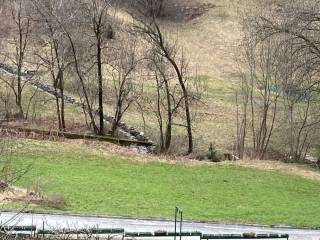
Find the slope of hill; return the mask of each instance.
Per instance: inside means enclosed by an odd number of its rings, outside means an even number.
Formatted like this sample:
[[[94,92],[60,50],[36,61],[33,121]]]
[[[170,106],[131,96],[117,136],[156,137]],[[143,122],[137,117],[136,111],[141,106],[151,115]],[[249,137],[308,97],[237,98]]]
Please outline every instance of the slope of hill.
[[[45,202],[35,202],[29,197],[30,203],[35,203],[27,206],[27,210],[113,215],[143,217],[160,217],[171,218],[174,206],[180,206],[184,211],[184,219],[212,221],[224,221],[241,223],[284,224],[299,226],[318,227],[319,213],[314,210],[319,208],[318,194],[320,186],[318,172],[296,165],[289,167],[284,164],[269,165],[269,170],[263,170],[255,168],[254,164],[248,167],[241,166],[241,162],[234,164],[218,163],[220,164],[202,163],[181,158],[169,158],[142,156],[110,144],[101,144],[84,140],[56,142],[14,139],[15,146],[12,150],[14,154],[6,156],[11,160],[13,169],[22,169],[31,164],[32,168],[18,182],[18,186],[31,192],[33,196],[47,196],[56,199],[63,199],[65,204],[61,205]],[[4,204],[0,202],[0,209],[20,208],[22,199],[14,199]]]
[[[209,1],[205,1],[211,3],[215,6],[202,16],[189,22],[183,24],[179,32],[182,43],[186,50],[186,53],[192,63],[192,65],[197,67],[200,74],[204,75],[208,75],[214,78],[222,78],[224,79],[232,77],[236,71],[236,64],[235,64],[237,49],[240,43],[241,37],[241,30],[239,14],[239,1],[234,1],[230,0],[224,1],[218,1],[213,0]]]
[[[236,116],[235,91],[239,85],[238,76],[238,64],[236,59],[239,57],[242,34],[241,23],[241,16],[248,11],[253,12],[262,1],[249,0],[245,1],[237,0],[177,0],[176,3],[189,8],[194,5],[200,4],[210,4],[207,10],[201,15],[192,19],[188,19],[184,21],[174,19],[163,19],[160,24],[173,38],[178,40],[179,46],[183,48],[190,65],[190,73],[191,77],[197,76],[206,83],[208,91],[204,101],[205,104],[196,109],[194,126],[196,147],[196,151],[206,152],[211,142],[224,151],[231,151],[234,144],[236,128]],[[131,108],[124,117],[124,121],[142,131],[146,130],[146,136],[158,141],[157,124],[151,113],[146,112],[143,120],[138,108]],[[175,133],[174,140],[179,143],[185,139],[185,130],[177,128]],[[113,111],[114,105],[113,99],[107,99],[109,106],[105,106],[109,114]],[[123,20],[129,17],[124,13],[120,13]],[[271,3],[281,1],[279,0],[267,0]],[[79,117],[80,113],[74,117]],[[44,81],[47,79],[40,79]]]

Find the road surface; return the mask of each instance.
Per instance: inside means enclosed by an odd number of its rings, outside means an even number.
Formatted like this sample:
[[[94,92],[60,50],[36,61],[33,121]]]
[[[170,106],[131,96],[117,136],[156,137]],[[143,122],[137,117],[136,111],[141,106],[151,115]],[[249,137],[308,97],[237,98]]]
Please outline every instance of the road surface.
[[[0,212],[0,222],[5,223],[9,221],[11,225],[35,225],[39,228],[42,229],[44,222],[45,229],[74,228],[88,228],[92,227],[107,228],[123,228],[128,232],[153,232],[159,230],[174,231],[174,222],[172,221],[135,219],[131,218],[111,217],[100,217],[88,216],[66,215],[44,214],[38,214],[28,213],[18,214],[14,212]],[[199,231],[203,233],[221,234],[242,233],[246,232],[265,233],[286,233],[290,235],[290,240],[320,240],[320,230],[299,229],[295,229],[283,227],[273,228],[270,227],[224,224],[201,223],[187,221],[183,223],[183,231]]]

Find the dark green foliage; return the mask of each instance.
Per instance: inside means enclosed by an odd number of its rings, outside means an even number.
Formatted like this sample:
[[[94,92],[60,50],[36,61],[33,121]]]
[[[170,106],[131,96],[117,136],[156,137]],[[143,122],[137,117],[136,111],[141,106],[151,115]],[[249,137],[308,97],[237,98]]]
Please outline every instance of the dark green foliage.
[[[113,27],[109,24],[107,28],[106,36],[107,34],[107,39],[114,39],[114,31]]]
[[[220,160],[218,156],[218,153],[214,145],[211,143],[209,147],[208,154],[207,156],[209,160],[213,161],[214,162],[219,162]]]
[[[320,145],[319,145],[317,146],[316,147],[316,157],[320,163]]]
[[[320,145],[317,145],[316,147],[316,151],[317,165],[316,163],[317,167],[319,167],[320,169]]]

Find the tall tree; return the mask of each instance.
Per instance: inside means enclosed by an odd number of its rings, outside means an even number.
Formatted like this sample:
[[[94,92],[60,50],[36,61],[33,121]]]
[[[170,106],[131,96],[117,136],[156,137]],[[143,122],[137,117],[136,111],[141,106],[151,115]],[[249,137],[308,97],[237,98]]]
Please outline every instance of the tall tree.
[[[38,17],[37,21],[38,23],[39,38],[46,43],[44,48],[36,49],[37,53],[36,54],[42,62],[41,65],[45,67],[50,73],[52,79],[52,83],[55,91],[57,117],[60,131],[64,131],[66,127],[65,118],[65,100],[64,102],[65,71],[71,63],[69,50],[70,50],[68,42],[66,37],[57,24],[56,18],[59,18],[59,21],[63,21],[64,17],[64,9],[65,5],[58,2],[59,1],[45,0],[31,0],[36,11],[34,18]]]
[[[24,86],[23,80],[24,74],[23,70],[26,60],[27,49],[29,45],[30,40],[31,28],[31,19],[28,15],[26,11],[29,3],[29,1],[19,0],[14,0],[10,2],[11,14],[11,18],[12,24],[9,25],[12,26],[11,32],[13,40],[9,45],[13,45],[14,51],[13,53],[9,52],[5,53],[5,59],[9,60],[11,65],[15,67],[16,74],[16,78],[12,81],[7,81],[2,79],[12,90],[15,97],[15,103],[18,109],[18,114],[20,118],[24,118],[23,102],[22,102]]]
[[[116,51],[112,54],[116,56],[114,61],[111,61],[109,64],[110,71],[113,81],[113,89],[115,101],[114,114],[111,130],[111,134],[115,137],[116,131],[124,115],[131,106],[139,99],[142,94],[143,90],[143,84],[137,80],[137,66],[141,60],[137,48],[137,38],[125,35],[124,39],[117,39],[117,44]]]
[[[179,63],[177,55],[177,45],[172,43],[167,39],[154,16],[152,17],[146,19],[148,20],[140,21],[136,26],[137,30],[145,37],[148,42],[152,44],[158,54],[166,59],[171,66],[175,73],[180,87],[183,95],[183,99],[185,112],[186,124],[185,126],[187,131],[188,141],[188,148],[187,153],[189,154],[193,152],[194,145],[193,141],[192,120],[190,108],[190,101],[191,95],[189,91],[187,83],[188,79],[185,76],[186,66],[186,62],[183,53]]]
[[[294,161],[304,161],[305,157],[310,149],[314,138],[319,128],[319,102],[316,97],[319,93],[320,85],[319,77],[320,61],[320,41],[319,14],[320,6],[318,1],[314,0],[305,1],[294,0],[285,2],[277,7],[263,5],[263,10],[252,16],[247,17],[244,23],[246,49],[245,55],[251,80],[245,84],[248,91],[249,104],[251,108],[251,121],[253,140],[253,147],[258,154],[258,158],[263,158],[273,133],[274,125],[280,125],[285,132],[285,136],[279,137],[278,142],[283,143],[285,147],[280,151],[287,155],[287,160]],[[283,117],[279,119],[279,103],[283,110]],[[262,110],[262,114],[257,111],[257,107]],[[284,101],[277,101],[281,97]],[[256,96],[257,91],[261,93]]]
[[[98,85],[98,98],[99,110],[98,108],[99,116],[99,134],[104,136],[104,101],[103,74],[102,70],[103,64],[103,50],[105,47],[105,41],[111,36],[108,36],[109,27],[112,26],[108,22],[108,11],[111,6],[111,0],[92,0],[87,2],[86,8],[88,16],[91,20],[91,28],[94,34],[94,44],[96,49],[96,53],[95,55],[97,67]]]

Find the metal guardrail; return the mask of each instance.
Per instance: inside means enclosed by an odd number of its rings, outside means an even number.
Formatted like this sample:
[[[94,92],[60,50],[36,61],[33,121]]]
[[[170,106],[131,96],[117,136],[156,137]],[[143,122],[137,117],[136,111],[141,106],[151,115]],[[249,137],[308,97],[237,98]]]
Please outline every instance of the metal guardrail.
[[[124,235],[124,237],[154,237],[155,235],[154,233],[148,232],[126,232]]]
[[[213,239],[245,239],[289,239],[289,235],[287,234],[257,234],[253,236],[246,236],[246,234],[203,234],[200,232],[196,231],[194,232],[183,232],[179,233],[171,232],[153,232],[155,233],[147,232],[126,232],[124,236],[127,237],[137,237],[135,238],[153,237],[199,237],[199,238],[204,240],[204,239],[208,240]]]
[[[198,231],[184,231],[176,232],[176,228],[174,232],[161,231],[149,232],[127,232],[122,228],[99,228],[77,229],[71,229],[49,230],[44,229],[44,222],[42,229],[39,229],[35,226],[0,226],[0,234],[3,233],[12,235],[18,237],[37,237],[41,236],[43,237],[47,236],[60,235],[120,235],[122,239],[127,238],[140,238],[163,237],[173,237],[175,240],[177,236],[181,239],[183,237],[199,237],[200,240],[227,239],[285,239],[289,239],[289,234],[253,234],[251,235],[247,233],[241,234],[204,234]],[[179,214],[177,210],[175,215]],[[175,223],[175,227],[177,226]]]
[[[1,232],[12,231],[18,231],[16,232],[20,231],[23,232],[27,231],[31,232],[31,231],[33,232],[37,230],[36,226],[0,226],[0,230]]]
[[[36,226],[10,226],[0,225],[0,234],[5,234],[14,235],[15,239],[25,238],[29,238],[35,236],[36,236],[36,232],[37,230]],[[0,237],[1,239],[1,235]]]
[[[102,229],[97,228],[94,228],[90,229],[73,229],[51,230],[47,230],[41,229],[43,230],[38,230],[37,233],[39,235],[59,235],[63,234],[70,235],[92,234],[99,235],[118,234],[119,234],[123,235],[125,231],[123,230],[125,229],[115,228],[100,228]]]
[[[287,234],[257,234],[253,236],[245,236],[245,234],[203,234],[201,238],[202,239],[210,240],[211,239],[287,239],[287,240],[289,239],[289,235]]]

